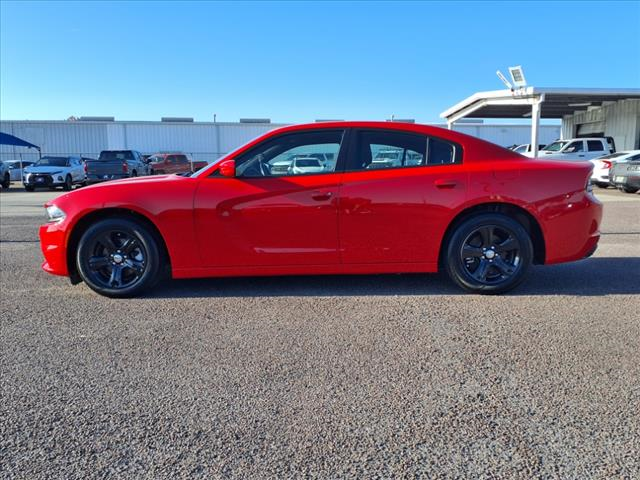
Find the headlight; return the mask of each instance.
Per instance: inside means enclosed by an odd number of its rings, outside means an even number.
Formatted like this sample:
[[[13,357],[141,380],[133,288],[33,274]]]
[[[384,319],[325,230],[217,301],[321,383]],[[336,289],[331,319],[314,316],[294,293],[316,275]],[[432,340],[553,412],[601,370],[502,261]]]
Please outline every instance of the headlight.
[[[51,205],[46,207],[46,211],[49,223],[58,223],[63,221],[66,217],[65,212],[55,205]]]

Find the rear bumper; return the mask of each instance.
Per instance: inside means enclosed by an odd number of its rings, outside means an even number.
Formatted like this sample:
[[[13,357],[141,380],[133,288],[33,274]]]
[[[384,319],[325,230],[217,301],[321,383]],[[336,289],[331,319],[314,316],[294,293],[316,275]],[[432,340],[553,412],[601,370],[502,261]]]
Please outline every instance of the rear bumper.
[[[546,254],[545,264],[554,264],[568,262],[583,259],[593,254],[597,248],[600,237],[600,227],[603,209],[602,205],[592,194],[584,192],[575,192],[568,197],[559,198],[557,203],[551,205],[545,212],[546,220],[544,226]]]
[[[617,187],[623,187],[625,186],[635,188],[640,188],[640,173],[639,175],[629,176],[613,176],[611,183]]]
[[[90,184],[103,182],[107,181],[120,179],[129,178],[129,174],[103,174],[105,175],[97,174],[88,174],[87,177],[86,182]]]

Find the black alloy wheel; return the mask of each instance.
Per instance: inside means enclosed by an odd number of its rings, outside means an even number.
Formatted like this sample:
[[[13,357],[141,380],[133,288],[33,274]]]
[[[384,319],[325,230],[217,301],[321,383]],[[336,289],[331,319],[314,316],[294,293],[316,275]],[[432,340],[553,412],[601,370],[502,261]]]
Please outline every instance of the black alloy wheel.
[[[103,295],[113,297],[125,297],[132,296],[152,286],[158,279],[160,257],[156,238],[145,226],[129,219],[121,218],[112,218],[97,222],[87,229],[79,243],[77,253],[77,267],[81,277],[90,288]]]
[[[515,287],[524,279],[524,275],[532,262],[533,254],[532,243],[528,233],[520,223],[510,217],[500,214],[481,214],[464,221],[454,232],[446,249],[446,269],[453,281],[464,289],[477,293],[495,294],[505,292]]]

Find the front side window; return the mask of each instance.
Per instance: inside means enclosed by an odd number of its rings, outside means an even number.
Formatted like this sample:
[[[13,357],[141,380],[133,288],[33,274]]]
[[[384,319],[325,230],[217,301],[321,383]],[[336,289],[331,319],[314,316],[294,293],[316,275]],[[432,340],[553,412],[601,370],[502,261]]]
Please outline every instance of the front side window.
[[[568,145],[564,151],[565,153],[569,153],[582,152],[583,150],[583,142],[581,141],[575,141]]]
[[[603,147],[602,142],[595,140],[589,140],[588,142],[587,140],[587,145],[588,151],[604,151]]]
[[[236,176],[241,177],[267,177],[301,175],[331,173],[335,171],[340,148],[344,134],[344,130],[333,130],[329,131],[321,131],[286,134],[264,142],[236,159]]]

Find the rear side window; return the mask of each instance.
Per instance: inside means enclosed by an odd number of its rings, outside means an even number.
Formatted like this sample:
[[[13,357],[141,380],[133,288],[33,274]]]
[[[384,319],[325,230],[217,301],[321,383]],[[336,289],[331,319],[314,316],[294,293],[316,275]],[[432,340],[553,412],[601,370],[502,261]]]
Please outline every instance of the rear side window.
[[[589,140],[588,142],[587,140],[587,145],[588,151],[604,151],[604,149],[602,145],[602,142],[595,140]]]
[[[453,143],[433,137],[401,132],[378,130],[380,131],[358,131],[355,140],[355,151],[350,156],[347,170],[352,171],[409,167],[432,165],[441,165],[457,163],[461,160],[461,148]]]

